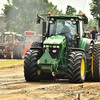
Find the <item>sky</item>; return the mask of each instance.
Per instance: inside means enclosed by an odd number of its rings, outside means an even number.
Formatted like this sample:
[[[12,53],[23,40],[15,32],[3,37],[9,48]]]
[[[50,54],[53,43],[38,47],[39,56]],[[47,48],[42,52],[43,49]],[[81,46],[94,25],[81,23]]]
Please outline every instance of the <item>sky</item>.
[[[70,6],[75,7],[75,8],[78,12],[80,10],[84,12],[87,16],[89,19],[89,17],[92,18],[92,17],[89,10],[90,8],[89,3],[93,2],[91,1],[93,0],[49,0],[47,1],[54,3],[52,4],[57,5],[57,9],[64,11],[62,12],[65,13],[67,5],[72,5]],[[3,8],[3,4],[7,4],[7,0],[0,0],[0,15],[2,12],[1,8],[2,9]]]
[[[5,6],[2,4],[7,4],[7,0],[0,0],[0,13],[1,15],[2,11],[1,9]]]
[[[91,0],[48,0],[48,1],[53,3],[55,6],[56,4],[58,9],[63,11],[64,14],[66,11],[67,5],[69,5],[73,7],[78,11],[80,10],[86,14],[86,16],[90,17],[91,19],[92,17],[89,10],[90,8],[89,2],[90,3],[93,1]]]

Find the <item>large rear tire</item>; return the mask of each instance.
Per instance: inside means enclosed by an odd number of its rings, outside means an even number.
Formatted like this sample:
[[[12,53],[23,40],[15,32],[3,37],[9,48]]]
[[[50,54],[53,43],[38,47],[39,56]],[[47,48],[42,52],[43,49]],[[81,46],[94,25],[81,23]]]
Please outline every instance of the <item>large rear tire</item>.
[[[92,54],[91,66],[92,74],[93,81],[100,81],[100,44],[94,44]]]
[[[74,51],[70,53],[68,61],[68,66],[67,73],[69,81],[70,82],[80,83],[84,82],[85,78],[86,70],[86,58],[84,52],[78,51]]]
[[[41,73],[41,71],[36,68],[38,67],[36,61],[37,63],[37,61],[41,56],[41,51],[39,50],[34,49],[36,50],[30,50],[26,52],[24,60],[24,72],[25,80],[27,81],[31,81],[35,82],[36,81],[40,81],[41,77],[40,79]]]
[[[84,80],[88,81],[92,81],[92,76],[91,65],[92,55],[93,43],[91,43],[89,49],[89,61],[88,68],[88,72],[86,74],[86,79]]]
[[[9,53],[9,57],[8,55],[9,59],[13,59],[13,52],[11,50]]]
[[[0,59],[4,59],[4,55],[0,54]]]
[[[23,45],[18,44],[15,48],[14,51],[14,58],[19,59],[23,59],[24,58]]]

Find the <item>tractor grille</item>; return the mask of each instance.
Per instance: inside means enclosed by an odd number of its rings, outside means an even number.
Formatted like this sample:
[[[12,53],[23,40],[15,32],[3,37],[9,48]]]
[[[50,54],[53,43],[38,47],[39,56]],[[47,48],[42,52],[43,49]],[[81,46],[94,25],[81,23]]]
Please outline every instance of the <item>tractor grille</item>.
[[[52,58],[57,58],[55,59],[59,60],[61,52],[61,46],[60,44],[58,49],[57,47],[55,48],[52,47],[54,46],[50,47],[49,45],[48,49],[49,47],[49,54],[50,54]],[[47,47],[43,48],[46,49],[46,48]],[[56,45],[55,44],[55,46],[56,46]]]

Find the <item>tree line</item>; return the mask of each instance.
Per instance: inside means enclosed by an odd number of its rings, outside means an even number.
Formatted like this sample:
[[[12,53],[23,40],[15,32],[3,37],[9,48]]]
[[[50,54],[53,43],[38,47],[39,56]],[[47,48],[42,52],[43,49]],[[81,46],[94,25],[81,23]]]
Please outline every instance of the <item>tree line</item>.
[[[49,0],[7,0],[8,2],[8,4],[5,4],[4,7],[2,15],[4,16],[5,27],[6,31],[15,31],[21,33],[25,31],[32,30],[41,31],[41,30],[36,24],[36,18],[37,14],[48,14],[46,13],[51,12],[51,14],[57,14],[55,15],[62,14],[63,14],[62,10],[58,10],[57,7],[57,5],[53,5],[52,2],[47,1]],[[98,0],[92,0],[92,2],[90,4],[91,10],[90,8],[91,14],[94,18],[95,17],[99,14],[100,14],[100,1]],[[71,5],[67,5],[66,10],[65,14],[66,13],[68,15],[73,15],[77,14],[77,10],[73,7]],[[96,26],[96,20],[94,20],[90,19],[88,26],[90,25],[94,26],[94,23]],[[82,14],[82,12],[83,11],[79,10],[78,14]]]

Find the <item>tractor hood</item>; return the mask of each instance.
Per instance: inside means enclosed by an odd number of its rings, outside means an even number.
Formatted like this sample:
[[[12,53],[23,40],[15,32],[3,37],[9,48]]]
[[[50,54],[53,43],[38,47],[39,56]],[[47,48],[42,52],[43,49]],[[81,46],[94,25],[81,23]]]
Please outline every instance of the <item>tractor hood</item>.
[[[52,36],[48,38],[44,41],[44,44],[62,44],[64,42],[65,38],[65,36],[58,35],[56,36]]]

